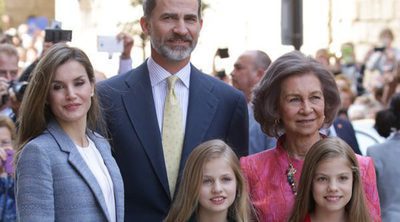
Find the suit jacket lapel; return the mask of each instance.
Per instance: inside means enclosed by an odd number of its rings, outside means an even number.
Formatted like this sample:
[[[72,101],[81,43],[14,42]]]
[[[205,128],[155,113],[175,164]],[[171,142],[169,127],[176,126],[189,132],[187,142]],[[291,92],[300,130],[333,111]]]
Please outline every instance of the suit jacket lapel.
[[[69,137],[61,128],[55,120],[52,120],[48,125],[48,131],[58,143],[61,150],[65,152],[69,153],[68,161],[82,177],[91,189],[103,212],[106,216],[109,221],[110,217],[106,206],[105,199],[96,179],[80,154],[72,140]]]
[[[126,93],[122,95],[123,101],[130,119],[133,127],[137,134],[145,151],[146,152],[157,175],[166,193],[169,195],[168,181],[166,173],[160,130],[158,124],[155,108],[149,74],[146,62],[135,70],[130,77],[126,82],[129,88]]]
[[[214,116],[216,112],[219,101],[217,97],[211,92],[214,86],[212,82],[205,77],[201,75],[204,75],[192,65],[192,68],[190,80],[189,99],[185,137],[184,144],[182,152],[182,156],[180,165],[180,169],[183,169],[186,160],[188,156],[195,146],[201,143],[204,139],[206,133],[209,128]]]
[[[117,220],[118,222],[118,217],[122,217],[120,216],[123,215],[124,203],[124,194],[121,190],[123,186],[122,178],[119,172],[119,169],[115,161],[112,157],[110,148],[111,147],[106,144],[108,143],[100,142],[96,135],[90,132],[88,132],[88,134],[89,138],[93,141],[96,147],[100,153],[103,159],[104,163],[108,170],[110,176],[113,182],[114,193],[115,199],[116,212]]]

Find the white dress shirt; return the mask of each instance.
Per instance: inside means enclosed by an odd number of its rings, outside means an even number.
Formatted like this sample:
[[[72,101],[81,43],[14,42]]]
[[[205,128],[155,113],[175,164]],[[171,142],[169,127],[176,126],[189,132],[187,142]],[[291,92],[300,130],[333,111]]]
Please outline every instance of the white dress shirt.
[[[152,89],[153,96],[157,117],[159,128],[161,133],[162,129],[163,117],[165,98],[167,94],[168,90],[168,86],[167,79],[171,74],[158,64],[150,57],[147,61]],[[189,62],[187,65],[180,70],[175,74],[179,78],[175,84],[175,93],[179,100],[179,104],[181,107],[182,112],[182,116],[183,130],[186,126],[187,111],[189,99],[189,91],[190,79],[191,67]]]

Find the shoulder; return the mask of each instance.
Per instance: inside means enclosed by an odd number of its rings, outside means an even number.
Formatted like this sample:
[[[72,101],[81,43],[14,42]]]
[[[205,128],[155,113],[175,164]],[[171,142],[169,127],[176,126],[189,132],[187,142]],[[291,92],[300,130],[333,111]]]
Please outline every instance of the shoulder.
[[[22,149],[20,156],[16,163],[18,169],[22,169],[27,167],[34,169],[45,167],[49,167],[54,158],[52,157],[57,156],[60,151],[57,143],[52,136],[48,133],[44,133],[28,142]]]
[[[257,171],[258,168],[265,168],[262,166],[267,163],[276,158],[277,158],[277,150],[278,149],[274,148],[273,149],[269,149],[264,151],[240,158],[240,163],[243,170],[248,172]]]
[[[222,96],[231,97],[236,97],[243,96],[244,99],[244,97],[242,92],[224,82],[210,75],[206,74],[202,72],[192,65],[191,68],[192,68],[191,79],[192,80],[198,81],[202,83],[203,88],[208,88],[218,95]]]
[[[135,82],[139,81],[139,74],[141,73],[148,72],[146,61],[134,69],[122,74],[118,74],[105,80],[99,82],[96,86],[99,92],[102,93],[103,91],[114,90],[118,90],[125,86],[126,88],[126,84],[135,84]]]
[[[131,72],[133,72],[133,70],[130,71],[126,73],[114,76],[102,81],[98,82],[96,86],[97,89],[100,94],[105,91],[120,89],[120,87],[124,85],[126,80],[131,76]]]
[[[386,142],[385,142],[381,144],[375,144],[367,148],[367,155],[370,156],[376,156],[380,154],[381,153],[386,153]]]
[[[370,164],[372,162],[372,158],[371,157],[363,156],[356,154],[356,157],[361,168],[361,166],[364,166]]]
[[[375,172],[375,168],[374,163],[372,158],[367,156],[363,156],[356,154],[356,155],[358,162],[360,170],[360,174],[362,178],[367,179],[368,175],[372,172]]]
[[[26,150],[34,151],[51,152],[52,149],[48,149],[54,145],[57,145],[57,143],[51,134],[46,130],[45,132],[29,141],[23,148],[23,152],[22,153],[26,152]]]
[[[389,155],[400,155],[400,149],[398,149],[400,146],[400,135],[395,135],[394,137],[392,136],[385,140],[383,143],[375,144],[367,148],[367,155],[370,156],[374,155],[375,156],[381,156],[383,157]]]

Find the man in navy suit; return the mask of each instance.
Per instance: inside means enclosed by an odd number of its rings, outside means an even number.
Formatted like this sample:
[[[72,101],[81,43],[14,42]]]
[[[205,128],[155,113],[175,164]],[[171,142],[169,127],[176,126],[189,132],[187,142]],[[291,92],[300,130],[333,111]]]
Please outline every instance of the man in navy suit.
[[[246,101],[241,92],[216,79],[201,72],[190,63],[190,56],[196,45],[202,25],[200,10],[201,0],[146,0],[143,5],[144,15],[140,21],[144,33],[150,36],[151,44],[151,56],[140,66],[124,74],[119,75],[99,83],[98,88],[107,123],[109,130],[115,158],[119,166],[124,180],[125,194],[125,221],[162,221],[168,212],[174,193],[170,188],[167,173],[165,154],[163,150],[163,124],[164,104],[166,100],[168,77],[174,75],[178,77],[174,87],[176,96],[181,109],[184,138],[182,147],[176,146],[177,152],[181,152],[179,166],[179,174],[176,185],[179,185],[180,176],[186,160],[190,152],[203,141],[218,138],[227,142],[239,156],[247,155],[248,146],[248,117]]]
[[[362,154],[359,147],[354,128],[350,121],[341,117],[336,117],[332,124],[329,128],[322,130],[323,133],[328,136],[336,136],[344,140],[353,150],[356,154],[362,155]]]
[[[340,117],[336,117],[331,127],[330,136],[337,136],[342,139],[350,145],[353,150],[356,154],[362,155],[361,151],[360,151],[358,143],[353,126],[350,121],[347,120]],[[332,130],[332,126],[333,128],[335,130]]]

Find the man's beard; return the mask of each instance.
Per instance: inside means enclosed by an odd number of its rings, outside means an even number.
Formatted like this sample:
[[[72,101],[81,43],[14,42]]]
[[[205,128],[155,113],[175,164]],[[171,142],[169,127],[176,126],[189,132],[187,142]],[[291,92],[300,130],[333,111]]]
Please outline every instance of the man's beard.
[[[173,61],[181,61],[189,57],[194,49],[197,43],[197,40],[194,41],[190,36],[183,36],[175,34],[171,37],[168,37],[164,42],[160,42],[163,41],[152,36],[150,38],[151,44],[156,51],[161,55]],[[188,42],[190,42],[190,45],[188,47],[184,46],[179,46],[171,47],[165,44],[164,43],[170,40],[178,40]]]

